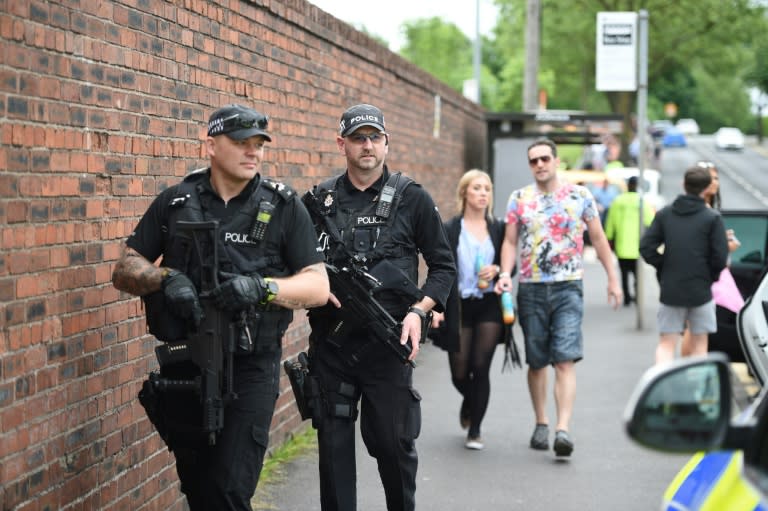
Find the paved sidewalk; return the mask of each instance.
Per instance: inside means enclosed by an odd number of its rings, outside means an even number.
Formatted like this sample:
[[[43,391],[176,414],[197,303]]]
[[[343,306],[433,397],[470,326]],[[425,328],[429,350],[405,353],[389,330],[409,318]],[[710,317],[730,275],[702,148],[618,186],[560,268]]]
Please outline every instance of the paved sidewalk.
[[[643,449],[632,443],[623,431],[621,416],[627,398],[643,371],[652,364],[657,338],[655,319],[658,291],[650,266],[645,273],[645,328],[636,329],[636,309],[632,307],[613,311],[607,306],[605,275],[600,265],[590,253],[586,259],[585,292],[585,360],[577,365],[577,402],[571,430],[576,446],[573,456],[568,462],[556,461],[552,451],[534,451],[527,446],[534,422],[527,387],[525,369],[502,373],[503,349],[497,349],[491,372],[491,399],[482,432],[486,447],[484,451],[469,451],[463,447],[466,432],[460,429],[458,418],[460,398],[451,383],[446,353],[430,344],[424,345],[415,372],[415,385],[422,395],[423,428],[417,443],[420,463],[417,484],[417,510],[422,511],[520,510],[531,511],[577,511],[620,508],[626,510],[658,509],[663,489],[687,458],[668,456]],[[313,451],[284,465],[282,478],[272,484],[259,486],[253,509],[281,511],[320,511],[317,454]],[[368,455],[358,433],[357,453],[358,477],[358,510],[363,511],[386,511],[384,497],[374,460]],[[522,353],[522,333],[516,325],[515,336]],[[550,390],[549,407],[554,410]],[[554,423],[554,411],[550,411],[550,420]]]

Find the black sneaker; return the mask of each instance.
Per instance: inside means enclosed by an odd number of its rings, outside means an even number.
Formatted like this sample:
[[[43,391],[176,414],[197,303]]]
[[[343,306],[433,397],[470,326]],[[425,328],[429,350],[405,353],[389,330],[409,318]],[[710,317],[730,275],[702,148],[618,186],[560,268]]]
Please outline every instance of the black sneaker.
[[[557,456],[565,457],[570,456],[574,448],[574,445],[567,431],[562,430],[558,430],[556,433],[554,443],[554,451]]]
[[[544,424],[537,424],[535,428],[532,436],[530,440],[530,448],[538,450],[547,450],[549,445],[548,442],[548,425]]]

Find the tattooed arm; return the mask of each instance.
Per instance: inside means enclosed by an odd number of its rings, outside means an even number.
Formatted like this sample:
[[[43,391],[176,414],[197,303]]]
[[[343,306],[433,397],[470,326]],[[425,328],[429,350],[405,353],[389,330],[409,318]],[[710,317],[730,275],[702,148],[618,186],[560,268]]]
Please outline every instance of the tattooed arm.
[[[292,276],[272,279],[279,285],[278,294],[272,303],[276,304],[289,309],[298,309],[315,307],[324,305],[328,302],[330,289],[325,264],[320,262],[305,267]]]
[[[115,288],[121,291],[124,291],[136,296],[143,296],[161,289],[161,269],[145,258],[135,250],[127,246],[124,246],[123,254],[118,261],[112,275],[112,281]]]

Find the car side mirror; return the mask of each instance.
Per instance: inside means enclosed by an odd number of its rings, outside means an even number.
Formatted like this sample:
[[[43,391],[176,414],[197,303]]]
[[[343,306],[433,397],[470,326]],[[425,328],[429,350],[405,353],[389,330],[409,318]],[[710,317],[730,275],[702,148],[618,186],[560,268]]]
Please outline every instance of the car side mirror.
[[[670,452],[689,453],[721,447],[725,442],[729,427],[731,412],[731,387],[729,362],[725,354],[713,353],[703,357],[688,357],[648,369],[637,385],[627,405],[624,415],[625,424],[628,435],[638,443],[647,447]]]

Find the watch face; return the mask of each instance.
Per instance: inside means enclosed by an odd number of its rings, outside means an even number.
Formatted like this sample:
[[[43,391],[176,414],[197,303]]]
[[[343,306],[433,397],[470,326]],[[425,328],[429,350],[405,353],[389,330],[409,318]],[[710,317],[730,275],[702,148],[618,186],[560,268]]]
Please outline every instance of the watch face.
[[[271,295],[271,298],[273,298],[277,295],[279,291],[279,287],[277,283],[273,280],[269,280],[267,284],[269,294]]]

